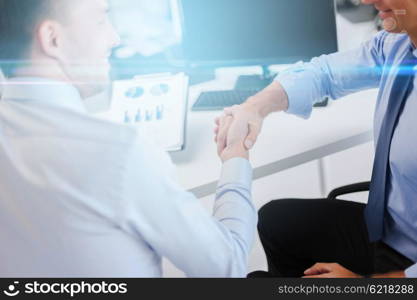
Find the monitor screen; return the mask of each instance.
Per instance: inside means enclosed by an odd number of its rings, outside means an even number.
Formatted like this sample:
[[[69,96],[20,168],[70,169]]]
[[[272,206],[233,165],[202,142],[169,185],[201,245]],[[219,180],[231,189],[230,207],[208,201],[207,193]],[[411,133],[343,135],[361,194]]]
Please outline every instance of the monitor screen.
[[[184,59],[190,63],[205,65],[237,65],[293,63],[299,60],[306,60],[319,55],[331,53],[337,51],[337,39],[334,0],[179,0],[179,7],[182,24],[182,47]]]

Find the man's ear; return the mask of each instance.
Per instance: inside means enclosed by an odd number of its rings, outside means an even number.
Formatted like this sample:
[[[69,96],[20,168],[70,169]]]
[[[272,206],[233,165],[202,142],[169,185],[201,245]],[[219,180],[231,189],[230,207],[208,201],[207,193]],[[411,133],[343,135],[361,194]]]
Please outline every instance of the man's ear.
[[[40,49],[45,56],[59,60],[63,58],[62,55],[63,55],[61,46],[62,30],[62,26],[57,22],[49,20],[44,20],[39,26],[37,32],[37,38],[39,45]]]

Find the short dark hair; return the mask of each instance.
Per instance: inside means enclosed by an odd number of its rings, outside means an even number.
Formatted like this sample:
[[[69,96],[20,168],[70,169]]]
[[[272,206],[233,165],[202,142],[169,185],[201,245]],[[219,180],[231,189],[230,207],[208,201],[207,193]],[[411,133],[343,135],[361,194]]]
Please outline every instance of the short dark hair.
[[[52,1],[53,2],[58,0],[0,0],[0,66],[6,76],[10,76],[17,65],[24,61],[28,53],[27,53],[32,43],[36,29],[43,17],[47,17],[51,10]]]

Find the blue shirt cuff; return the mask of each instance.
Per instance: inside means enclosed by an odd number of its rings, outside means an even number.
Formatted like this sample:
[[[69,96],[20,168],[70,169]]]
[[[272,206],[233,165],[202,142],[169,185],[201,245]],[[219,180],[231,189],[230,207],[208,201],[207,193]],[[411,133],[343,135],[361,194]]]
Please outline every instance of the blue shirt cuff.
[[[407,278],[417,278],[417,263],[413,265],[412,266],[405,270],[405,274]]]
[[[275,80],[279,82],[287,93],[289,104],[289,106],[286,112],[292,114],[296,115],[305,119],[309,118],[312,112],[313,105],[309,99],[312,99],[312,95],[307,95],[309,90],[308,86],[312,82],[306,82],[305,78],[301,74],[301,69],[298,71],[295,67],[281,73]]]
[[[246,187],[250,190],[252,179],[252,168],[248,160],[243,158],[233,158],[223,163],[220,179],[218,185],[219,187],[223,186],[227,184],[238,184]]]

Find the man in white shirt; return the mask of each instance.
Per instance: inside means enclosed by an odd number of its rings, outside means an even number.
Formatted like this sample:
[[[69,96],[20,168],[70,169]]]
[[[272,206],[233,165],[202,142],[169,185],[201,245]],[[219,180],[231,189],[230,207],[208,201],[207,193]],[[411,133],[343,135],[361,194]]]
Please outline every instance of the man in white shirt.
[[[173,167],[168,155],[150,143],[133,128],[99,120],[87,114],[83,100],[102,91],[108,82],[110,50],[118,43],[118,37],[108,19],[106,0],[36,0],[28,1],[0,0],[0,61],[8,78],[0,106],[0,277],[158,277],[162,275],[161,258],[166,257],[190,277],[238,277],[246,275],[246,261],[253,241],[257,220],[256,211],[251,201],[251,169],[243,142],[248,132],[240,123],[232,127],[226,148],[218,153],[224,163],[216,196],[213,216],[209,215],[194,196],[183,190],[173,179]]]

